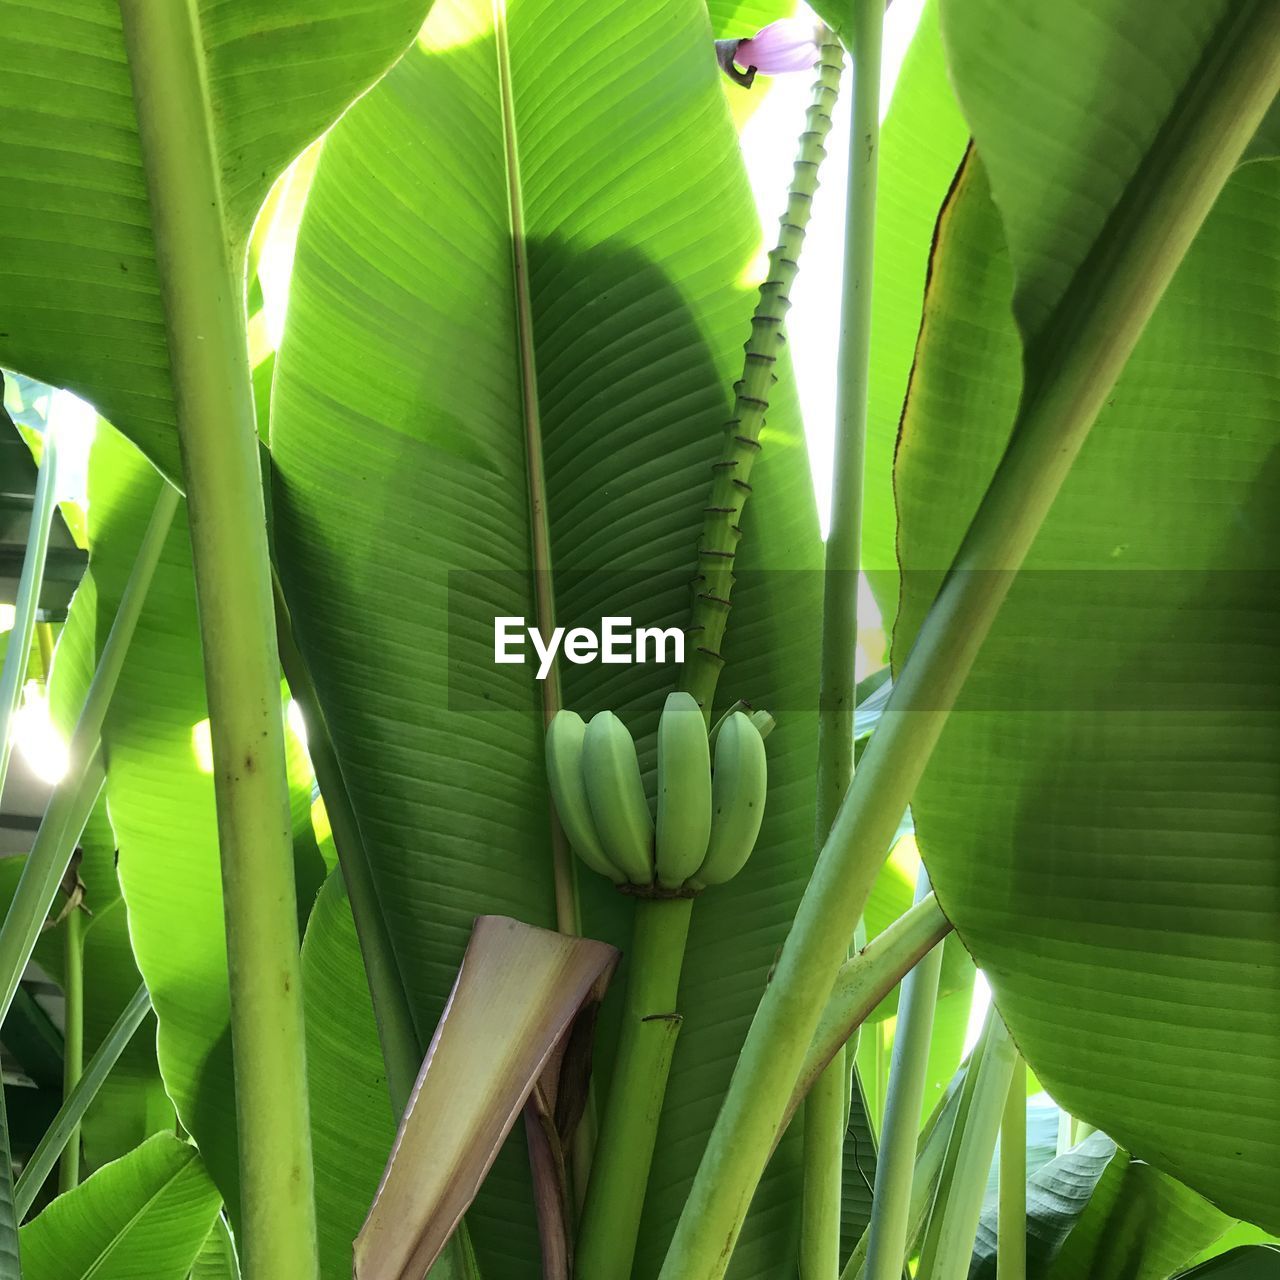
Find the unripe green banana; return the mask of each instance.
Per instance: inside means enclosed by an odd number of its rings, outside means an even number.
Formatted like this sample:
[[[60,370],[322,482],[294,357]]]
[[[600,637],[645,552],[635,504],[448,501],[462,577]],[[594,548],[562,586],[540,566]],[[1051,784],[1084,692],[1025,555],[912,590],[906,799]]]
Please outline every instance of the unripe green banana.
[[[632,884],[650,884],[653,879],[654,825],[645,794],[633,740],[625,725],[611,711],[602,711],[593,717],[586,728],[582,757],[585,788],[592,816],[604,850],[610,862],[620,869]]]
[[[718,718],[712,726],[709,733],[709,745],[713,754],[720,730],[725,725],[734,713],[741,712],[750,714],[752,709],[748,703],[743,700],[738,699]]]
[[[545,741],[546,766],[549,784],[558,817],[571,846],[582,862],[592,870],[618,884],[626,883],[626,875],[611,863],[605,852],[591,814],[583,777],[582,759],[586,725],[579,714],[562,709],[553,718],[547,730]]]
[[[655,861],[658,883],[666,889],[678,889],[703,864],[711,828],[712,797],[711,766],[706,723],[696,699],[685,691],[669,694],[660,719],[658,734],[658,789]]]
[[[762,738],[766,738],[776,726],[776,719],[767,710],[756,710],[750,714],[750,719],[760,732]]]
[[[713,819],[707,854],[694,879],[697,885],[708,886],[729,881],[739,872],[751,854],[763,819],[767,788],[767,764],[763,737],[746,714],[739,712],[729,717],[718,734],[713,777]]]

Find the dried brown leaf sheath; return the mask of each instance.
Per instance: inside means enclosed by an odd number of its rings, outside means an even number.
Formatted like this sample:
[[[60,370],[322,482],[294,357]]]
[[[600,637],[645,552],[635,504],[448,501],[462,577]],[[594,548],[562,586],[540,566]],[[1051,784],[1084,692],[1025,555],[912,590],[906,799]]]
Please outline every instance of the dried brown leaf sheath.
[[[479,1188],[505,1138],[541,1076],[550,1068],[558,1072],[563,1055],[558,1054],[579,1015],[599,1002],[619,953],[607,944],[546,931],[504,917],[484,916],[476,921],[455,985],[429,1048],[369,1214],[354,1246],[355,1280],[418,1280],[436,1259]]]

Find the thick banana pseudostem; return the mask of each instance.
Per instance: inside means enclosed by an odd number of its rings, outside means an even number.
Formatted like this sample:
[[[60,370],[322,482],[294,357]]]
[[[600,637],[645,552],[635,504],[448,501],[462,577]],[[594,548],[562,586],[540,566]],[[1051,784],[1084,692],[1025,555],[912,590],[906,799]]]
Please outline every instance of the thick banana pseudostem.
[[[843,52],[837,38],[827,31],[821,47],[816,79],[785,212],[781,220],[778,246],[771,252],[769,278],[763,283],[746,345],[743,378],[736,384],[733,417],[726,425],[721,455],[713,465],[713,479],[698,550],[698,564],[688,650],[682,686],[695,697],[709,723],[717,683],[724,661],[720,651],[731,605],[734,561],[742,530],[739,522],[751,490],[750,477],[776,376],[773,371],[785,340],[783,327],[823,159],[843,63]]]

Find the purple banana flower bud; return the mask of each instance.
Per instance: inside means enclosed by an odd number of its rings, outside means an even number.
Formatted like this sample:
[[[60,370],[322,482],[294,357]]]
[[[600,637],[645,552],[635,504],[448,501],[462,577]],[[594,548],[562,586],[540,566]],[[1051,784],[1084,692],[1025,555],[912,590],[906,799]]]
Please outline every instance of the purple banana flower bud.
[[[717,40],[717,54],[722,67],[731,79],[747,87],[751,85],[757,72],[770,75],[788,72],[809,70],[817,62],[819,54],[818,30],[814,23],[796,19],[782,19],[769,24],[748,40]]]

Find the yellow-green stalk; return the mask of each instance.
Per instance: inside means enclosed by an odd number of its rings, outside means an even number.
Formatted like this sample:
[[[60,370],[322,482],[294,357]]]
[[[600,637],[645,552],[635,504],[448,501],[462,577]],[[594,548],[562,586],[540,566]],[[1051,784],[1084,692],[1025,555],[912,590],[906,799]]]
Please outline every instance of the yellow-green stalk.
[[[868,1229],[866,1280],[901,1280],[909,1242],[912,1181],[915,1167],[919,1117],[923,1101],[943,952],[942,944],[936,945],[903,980],[900,989],[897,1020],[877,1158],[871,1217]],[[917,903],[929,893],[928,877],[921,868],[916,889]]]
[[[841,319],[829,533],[826,540],[818,728],[816,850],[822,848],[853,775],[858,576],[861,565],[862,500],[872,313],[871,309],[879,138],[879,94],[884,6],[881,0],[853,0],[850,33],[852,84]],[[856,1039],[816,1082],[805,1103],[803,1189],[800,1259],[800,1280],[835,1280],[838,1276],[844,1144]]]
[[[962,1280],[967,1274],[984,1198],[987,1174],[990,1169],[1012,1076],[1016,1050],[1001,1018],[992,1006],[987,1031],[980,1048],[975,1049],[969,1072],[975,1076],[967,1107],[956,1120],[920,1251],[919,1280]]]
[[[226,223],[199,8],[195,0],[118,0],[131,75],[164,311],[198,601],[210,719],[228,955],[239,1140],[241,1253],[246,1280],[314,1280],[318,1272],[291,830],[277,653],[255,414],[245,332],[243,246],[231,242]]]
[[[1019,1054],[1015,1060],[1000,1131],[997,1280],[1026,1280],[1026,1241],[1027,1219],[1026,1186],[1027,1173],[1026,1142],[1026,1063]]]

